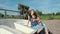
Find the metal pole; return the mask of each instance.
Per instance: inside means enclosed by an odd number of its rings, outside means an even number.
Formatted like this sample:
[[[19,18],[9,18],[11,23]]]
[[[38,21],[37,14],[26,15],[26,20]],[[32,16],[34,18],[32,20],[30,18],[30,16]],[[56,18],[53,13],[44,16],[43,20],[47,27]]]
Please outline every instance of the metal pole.
[[[5,20],[6,18],[7,13],[5,9]]]

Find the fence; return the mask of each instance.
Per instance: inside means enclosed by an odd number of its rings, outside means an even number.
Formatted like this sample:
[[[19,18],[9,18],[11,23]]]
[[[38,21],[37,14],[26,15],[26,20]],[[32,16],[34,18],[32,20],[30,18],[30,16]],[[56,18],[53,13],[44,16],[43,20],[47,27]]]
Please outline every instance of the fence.
[[[0,9],[0,19],[5,18],[3,19],[12,18],[20,18],[20,11],[9,10],[5,9]]]

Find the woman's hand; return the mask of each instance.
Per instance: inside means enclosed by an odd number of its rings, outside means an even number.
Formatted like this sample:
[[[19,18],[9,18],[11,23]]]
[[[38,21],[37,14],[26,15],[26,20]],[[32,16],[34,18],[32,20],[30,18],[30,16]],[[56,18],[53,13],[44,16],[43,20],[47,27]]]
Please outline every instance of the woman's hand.
[[[39,20],[37,19],[33,19],[32,21],[34,22],[35,20]]]
[[[35,20],[36,19],[31,20],[34,22]]]
[[[27,26],[29,25],[24,25]]]

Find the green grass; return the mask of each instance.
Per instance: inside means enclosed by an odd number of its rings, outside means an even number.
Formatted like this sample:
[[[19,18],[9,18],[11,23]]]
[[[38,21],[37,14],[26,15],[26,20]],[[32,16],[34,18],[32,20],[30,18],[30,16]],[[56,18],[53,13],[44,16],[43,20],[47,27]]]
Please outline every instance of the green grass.
[[[48,20],[49,18],[49,16],[41,16],[40,18],[43,20]]]
[[[60,15],[56,15],[55,14],[54,19],[60,19]]]
[[[38,16],[43,20],[60,20],[60,15],[55,15],[53,16],[49,15],[41,15],[43,16]]]

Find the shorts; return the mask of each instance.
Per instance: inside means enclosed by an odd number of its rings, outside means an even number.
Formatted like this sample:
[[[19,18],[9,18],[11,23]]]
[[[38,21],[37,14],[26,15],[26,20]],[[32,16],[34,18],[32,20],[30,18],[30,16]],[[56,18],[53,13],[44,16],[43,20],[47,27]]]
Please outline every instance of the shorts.
[[[42,29],[46,27],[46,25],[44,24],[40,26],[37,26],[31,27],[35,30]]]

